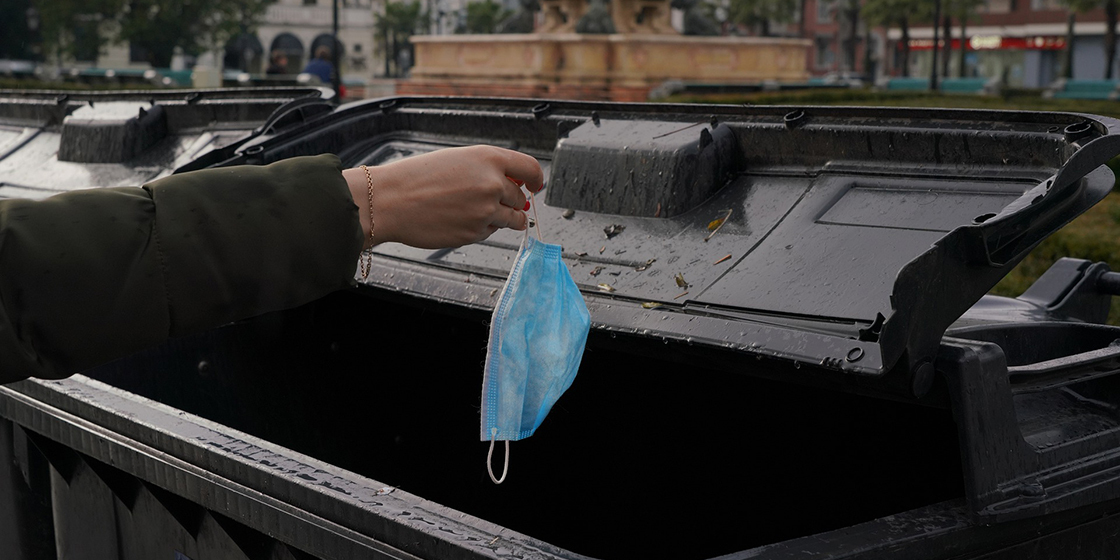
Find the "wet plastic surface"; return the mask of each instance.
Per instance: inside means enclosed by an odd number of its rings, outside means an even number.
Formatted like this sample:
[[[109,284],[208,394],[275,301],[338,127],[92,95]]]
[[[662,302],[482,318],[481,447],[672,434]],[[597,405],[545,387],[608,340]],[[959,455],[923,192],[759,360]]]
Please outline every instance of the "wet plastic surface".
[[[272,89],[110,92],[53,92],[0,90],[0,198],[42,198],[69,190],[94,187],[137,186],[170,173],[192,162],[228,158],[236,147],[247,140],[279,109],[312,99],[327,107],[322,97],[329,94],[315,88],[276,88]]]
[[[1101,325],[1120,278],[1103,264],[1064,259],[1018,299],[982,297],[1032,246],[1106,195],[1114,180],[1102,163],[1120,152],[1117,121],[1089,115],[859,108],[659,106],[471,99],[387,99],[333,108],[313,96],[173,92],[155,101],[133,96],[89,120],[99,102],[44,93],[0,105],[0,196],[44,196],[65,176],[67,189],[137,183],[169,172],[336,151],[348,165],[383,163],[440,147],[482,142],[520,149],[539,158],[552,184],[536,204],[543,238],[560,245],[596,323],[582,372],[538,434],[514,447],[510,480],[498,488],[489,483],[475,429],[486,320],[522,235],[503,231],[482,243],[441,252],[379,245],[369,281],[312,305],[203,333],[89,372],[110,385],[84,378],[0,386],[0,494],[21,505],[17,516],[0,516],[0,541],[15,535],[55,535],[56,551],[19,541],[20,560],[48,558],[65,549],[118,558],[570,558],[595,557],[766,558],[1095,558],[1115,555],[1120,502],[1120,350],[1118,329]],[[120,153],[90,152],[83,138],[121,141]],[[78,151],[57,157],[68,133]]]
[[[904,393],[915,371],[934,359],[942,333],[1040,240],[1103,197],[1112,186],[1108,173],[1095,169],[1120,150],[1115,121],[1087,115],[907,109],[657,106],[492,100],[398,98],[349,105],[312,125],[253,142],[252,152],[226,163],[263,162],[318,151],[338,151],[348,165],[382,163],[405,154],[463,143],[484,142],[523,149],[546,164],[551,185],[538,205],[541,232],[548,241],[561,244],[574,277],[585,293],[595,327],[782,358],[814,369],[888,378],[866,384],[871,392]],[[486,294],[452,278],[503,278],[521,240],[517,232],[499,232],[485,242],[449,251],[426,251],[382,245],[368,284],[474,309],[493,306]],[[695,173],[682,183],[681,162],[702,160],[706,149],[713,152],[703,180]],[[673,198],[688,185],[713,194],[701,202]],[[734,158],[715,155],[738,146]],[[620,215],[580,210],[609,208]]]

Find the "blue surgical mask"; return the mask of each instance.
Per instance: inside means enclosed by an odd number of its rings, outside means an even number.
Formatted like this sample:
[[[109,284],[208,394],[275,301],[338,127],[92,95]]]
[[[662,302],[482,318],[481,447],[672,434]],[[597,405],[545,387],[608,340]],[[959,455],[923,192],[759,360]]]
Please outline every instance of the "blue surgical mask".
[[[491,442],[487,463],[491,478],[497,483],[503,481],[508,471],[509,442],[527,438],[535,432],[560,396],[571,385],[579,368],[590,327],[590,317],[584,300],[561,258],[561,247],[526,237],[493,314],[482,389],[481,440]],[[506,441],[505,466],[501,478],[496,478],[490,465],[495,441]]]

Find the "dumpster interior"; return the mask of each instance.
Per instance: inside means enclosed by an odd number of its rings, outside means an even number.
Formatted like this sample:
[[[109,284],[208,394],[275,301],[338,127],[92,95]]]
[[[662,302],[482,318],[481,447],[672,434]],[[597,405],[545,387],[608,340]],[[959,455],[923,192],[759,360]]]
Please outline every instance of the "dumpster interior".
[[[729,353],[692,353],[685,343],[652,343],[640,337],[593,332],[579,376],[534,437],[511,444],[510,475],[503,485],[493,485],[485,470],[487,444],[478,441],[481,376],[487,334],[486,315],[404,297],[385,299],[382,291],[360,287],[303,307],[223,327],[87,372],[91,377],[257,436],[450,507],[581,554],[603,558],[655,557],[706,558],[864,521],[963,496],[956,430],[949,411],[759,379],[733,369],[768,369],[771,375],[793,374],[790,364]]]

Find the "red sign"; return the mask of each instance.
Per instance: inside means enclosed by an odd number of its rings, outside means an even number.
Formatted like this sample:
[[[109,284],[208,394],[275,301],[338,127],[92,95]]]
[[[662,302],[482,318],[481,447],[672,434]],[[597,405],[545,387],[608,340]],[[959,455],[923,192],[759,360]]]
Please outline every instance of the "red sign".
[[[1065,38],[1050,36],[1024,37],[1006,37],[995,35],[979,35],[968,38],[967,49],[972,51],[995,50],[1061,50],[1065,48]],[[910,50],[931,50],[933,46],[933,39],[913,39],[909,41]],[[951,45],[953,50],[959,50],[961,43],[960,38],[952,38]],[[940,42],[944,46],[944,39]]]

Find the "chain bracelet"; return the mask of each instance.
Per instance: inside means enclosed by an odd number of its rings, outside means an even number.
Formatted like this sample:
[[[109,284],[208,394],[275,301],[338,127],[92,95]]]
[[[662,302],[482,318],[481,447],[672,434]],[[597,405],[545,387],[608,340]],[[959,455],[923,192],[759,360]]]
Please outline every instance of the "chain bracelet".
[[[360,263],[360,269],[363,279],[367,279],[372,267],[372,258],[374,235],[373,193],[373,180],[370,172],[366,164],[358,166],[364,171],[367,179],[367,190],[370,219],[370,229],[369,242],[370,246],[362,251]]]

